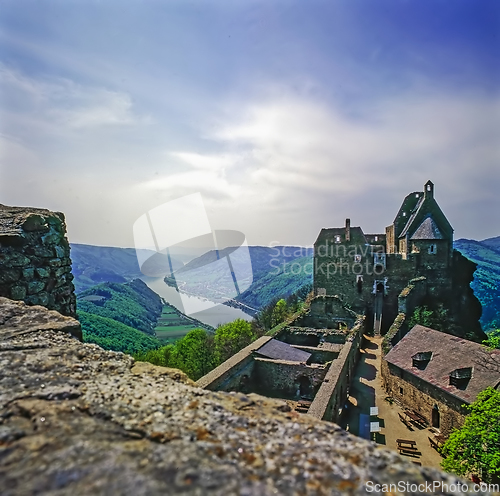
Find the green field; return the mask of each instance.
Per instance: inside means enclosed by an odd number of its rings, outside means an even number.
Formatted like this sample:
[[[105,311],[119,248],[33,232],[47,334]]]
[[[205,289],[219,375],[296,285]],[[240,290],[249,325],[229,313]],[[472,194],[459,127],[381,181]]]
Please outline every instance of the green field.
[[[162,313],[158,319],[155,329],[155,333],[157,338],[164,343],[172,343],[182,338],[190,331],[197,328],[204,328],[208,330],[209,327],[197,321],[188,318],[173,307],[165,304],[162,309]]]

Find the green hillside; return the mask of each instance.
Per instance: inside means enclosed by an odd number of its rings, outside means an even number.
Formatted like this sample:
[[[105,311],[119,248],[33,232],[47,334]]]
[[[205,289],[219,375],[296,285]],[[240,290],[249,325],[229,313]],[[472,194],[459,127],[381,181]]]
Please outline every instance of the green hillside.
[[[248,250],[251,262],[251,272],[248,271],[248,259],[244,253],[230,249],[221,250],[218,255],[221,259],[229,253],[240,288],[250,281],[250,286],[235,299],[258,310],[264,307],[277,297],[285,297],[295,292],[304,285],[312,282],[312,266],[306,267],[312,260],[312,248],[285,246],[270,247],[250,246]],[[175,278],[179,287],[190,293],[209,298],[216,298],[221,295],[231,294],[234,289],[234,283],[224,264],[213,264],[217,260],[215,251],[210,251],[186,264],[182,269],[176,271]],[[173,283],[167,278],[166,283]]]
[[[461,239],[457,240],[454,245],[462,254],[477,264],[477,268],[474,276],[474,280],[471,285],[475,294],[481,303],[483,308],[483,313],[480,320],[484,330],[487,332],[492,329],[500,328],[500,237],[480,241]]]
[[[71,248],[72,270],[76,292],[79,293],[96,285],[103,282],[119,283],[123,283],[145,276],[141,272],[138,264],[136,250],[131,248],[105,247],[71,243]],[[182,263],[172,257],[173,266],[182,267]],[[150,254],[155,253],[144,250]]]
[[[144,352],[158,348],[161,344],[159,340],[138,330],[110,318],[104,317],[83,311],[78,311],[78,318],[82,326],[84,342],[88,342],[97,344],[105,349],[124,352],[131,354],[140,352]]]
[[[208,331],[214,331],[211,327],[185,315],[171,305],[167,304],[141,280],[137,279],[124,284],[110,283],[103,283],[93,287],[79,294],[77,298],[77,310],[79,319],[81,323],[85,341],[96,343],[107,349],[132,353],[143,352],[151,349],[155,349],[166,343],[174,343],[195,328],[203,328]]]
[[[269,271],[261,271],[258,278],[254,276],[254,280],[250,287],[235,299],[254,308],[262,309],[268,305],[277,298],[285,298],[296,292],[305,286],[312,285],[312,257],[306,256],[287,262],[276,268],[270,267]]]
[[[148,334],[153,335],[157,320],[161,313],[163,304],[161,298],[140,280],[137,279],[131,282],[123,284],[109,283],[103,283],[93,287],[79,294],[77,300],[77,310],[111,319]]]

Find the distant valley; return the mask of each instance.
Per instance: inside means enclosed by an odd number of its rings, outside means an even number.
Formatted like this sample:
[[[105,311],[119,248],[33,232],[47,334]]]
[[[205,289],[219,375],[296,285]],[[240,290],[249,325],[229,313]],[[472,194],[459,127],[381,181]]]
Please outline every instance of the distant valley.
[[[250,246],[249,251],[252,266],[253,280],[248,288],[234,299],[259,311],[274,299],[288,296],[312,283],[312,248],[298,247],[272,247]],[[138,264],[135,249],[131,248],[100,247],[90,245],[71,244],[71,254],[77,294],[101,282],[122,283],[138,278],[144,278]],[[478,265],[472,287],[483,307],[481,322],[486,331],[500,327],[500,236],[480,241],[461,239],[455,241],[455,248]],[[209,265],[216,260],[215,252],[211,251],[189,261],[189,257],[178,254],[172,258],[176,269],[175,276],[177,283],[189,293],[205,297],[216,297],[219,291],[226,292],[234,286],[233,280],[217,264]],[[232,256],[235,271],[238,272],[238,264],[245,262]],[[200,285],[200,272],[209,283]],[[222,258],[225,254],[223,250],[218,254]],[[185,266],[181,260],[187,261]]]

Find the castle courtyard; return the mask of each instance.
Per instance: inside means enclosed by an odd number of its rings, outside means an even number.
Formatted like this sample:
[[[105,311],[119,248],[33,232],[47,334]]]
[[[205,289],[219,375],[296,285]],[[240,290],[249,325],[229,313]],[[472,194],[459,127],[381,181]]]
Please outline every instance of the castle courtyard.
[[[433,432],[428,428],[420,428],[413,424],[409,428],[401,421],[398,414],[404,415],[404,410],[395,402],[391,403],[386,400],[387,394],[382,385],[381,373],[382,345],[382,336],[371,337],[365,335],[361,350],[361,357],[355,369],[355,374],[349,394],[347,408],[339,424],[351,433],[367,439],[374,440],[392,450],[398,451],[398,439],[414,441],[417,451],[403,456],[424,466],[439,468],[442,458],[436,450],[430,446],[429,437],[433,438]],[[380,432],[370,434],[370,422],[379,422]],[[378,407],[378,415],[370,416],[370,407]]]

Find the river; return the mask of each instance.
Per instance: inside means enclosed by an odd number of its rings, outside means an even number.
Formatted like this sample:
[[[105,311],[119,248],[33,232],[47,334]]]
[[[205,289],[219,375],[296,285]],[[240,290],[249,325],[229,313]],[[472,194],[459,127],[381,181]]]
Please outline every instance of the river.
[[[243,319],[249,321],[253,318],[241,310],[220,304],[212,308],[212,303],[194,296],[183,295],[183,298],[187,298],[191,304],[203,309],[195,313],[191,313],[188,315],[206,324],[216,327],[220,324],[231,322],[237,319]],[[156,293],[166,301],[177,308],[182,312],[183,306],[180,296],[176,289],[166,284],[162,278],[158,278],[142,277],[143,282],[147,284],[149,288]]]

